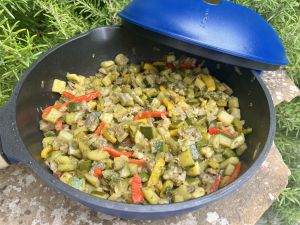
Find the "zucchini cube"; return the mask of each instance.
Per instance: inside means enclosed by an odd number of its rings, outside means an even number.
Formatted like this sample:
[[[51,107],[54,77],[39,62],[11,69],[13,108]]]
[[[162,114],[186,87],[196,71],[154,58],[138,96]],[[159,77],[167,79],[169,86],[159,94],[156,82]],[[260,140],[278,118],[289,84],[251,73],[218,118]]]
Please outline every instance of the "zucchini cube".
[[[62,94],[65,90],[66,86],[66,82],[58,79],[55,79],[53,83],[52,90],[52,92],[54,92]]]

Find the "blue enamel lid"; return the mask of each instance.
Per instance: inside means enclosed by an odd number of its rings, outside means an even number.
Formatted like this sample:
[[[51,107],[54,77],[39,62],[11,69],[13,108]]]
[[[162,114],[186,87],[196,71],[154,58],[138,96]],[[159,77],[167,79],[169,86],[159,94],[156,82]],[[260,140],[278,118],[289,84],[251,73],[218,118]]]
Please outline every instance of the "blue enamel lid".
[[[288,63],[284,47],[274,29],[258,14],[247,7],[224,0],[134,0],[119,13],[125,26],[136,29],[140,32],[159,42],[163,43],[172,47],[218,61],[258,70],[274,70],[283,65]]]

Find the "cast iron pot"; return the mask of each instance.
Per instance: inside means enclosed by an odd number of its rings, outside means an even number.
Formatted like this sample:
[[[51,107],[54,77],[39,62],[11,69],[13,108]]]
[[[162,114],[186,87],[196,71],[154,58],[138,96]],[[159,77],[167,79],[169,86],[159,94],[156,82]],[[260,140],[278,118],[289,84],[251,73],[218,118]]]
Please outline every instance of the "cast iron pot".
[[[269,151],[274,138],[275,128],[275,118],[274,107],[270,95],[260,77],[254,72],[248,69],[240,69],[241,74],[232,66],[206,60],[206,65],[213,75],[233,88],[235,94],[240,100],[240,106],[243,118],[247,121],[246,126],[252,127],[254,131],[247,139],[248,149],[241,159],[243,163],[241,176],[234,182],[216,192],[200,198],[180,203],[164,205],[142,205],[126,204],[97,198],[77,190],[65,184],[54,177],[41,158],[40,154],[42,147],[42,134],[39,129],[39,122],[41,118],[41,110],[47,106],[52,105],[59,96],[50,91],[54,78],[64,79],[67,72],[80,74],[88,76],[94,74],[99,67],[100,61],[114,58],[119,53],[124,53],[134,62],[157,60],[170,51],[175,52],[178,56],[187,54],[155,43],[131,33],[122,27],[111,26],[109,27],[99,27],[65,42],[47,52],[31,65],[21,78],[8,102],[1,110],[0,129],[1,139],[0,152],[8,163],[20,163],[31,168],[36,174],[50,186],[69,197],[93,209],[118,217],[133,219],[156,219],[169,217],[194,210],[210,204],[237,190],[254,175],[261,165]]]

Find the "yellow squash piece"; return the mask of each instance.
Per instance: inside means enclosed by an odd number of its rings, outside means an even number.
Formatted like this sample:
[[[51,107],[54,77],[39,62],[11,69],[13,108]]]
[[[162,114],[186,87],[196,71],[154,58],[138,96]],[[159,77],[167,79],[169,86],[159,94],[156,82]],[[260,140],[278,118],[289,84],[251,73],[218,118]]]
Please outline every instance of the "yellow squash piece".
[[[106,87],[112,84],[111,83],[110,75],[105,76],[102,80],[102,82]]]
[[[98,150],[93,150],[88,152],[87,151],[86,157],[91,160],[98,161],[105,160],[103,159],[108,159],[109,157],[109,153],[108,153],[104,151]]]
[[[55,139],[55,137],[47,137],[43,138],[43,139],[42,143],[44,148],[45,148],[50,145],[52,145],[52,144]]]
[[[178,136],[178,129],[172,129],[174,130],[170,130],[169,132],[171,136]]]
[[[163,187],[163,184],[160,178],[159,181],[156,186],[156,192],[159,193],[160,193]]]
[[[161,61],[155,61],[154,63],[153,61],[153,66],[164,66],[167,64],[165,62]]]
[[[69,172],[75,170],[77,166],[78,165],[74,163],[72,164],[59,164],[57,168],[57,171],[62,172]]]
[[[216,89],[216,85],[214,79],[213,80],[212,76],[208,75],[202,75],[201,77],[204,82],[205,83],[207,87],[207,91],[215,91]]]
[[[222,122],[225,125],[229,125],[233,122],[234,118],[235,117],[225,111],[220,111],[217,116],[218,120]]]
[[[186,167],[193,166],[195,163],[194,159],[193,161],[193,156],[191,150],[189,149],[179,154],[178,156],[180,164],[182,167]]]
[[[199,88],[199,90],[203,90],[205,88],[205,84],[201,79],[199,76],[198,78],[196,78],[195,82],[195,86]]]
[[[52,92],[54,92],[62,94],[65,90],[66,86],[66,82],[58,79],[55,79],[53,83],[52,90]]]
[[[109,141],[114,144],[115,142],[116,144],[117,139],[113,136],[109,134],[109,133],[105,128],[102,132],[103,136]]]
[[[139,119],[141,120],[136,120],[136,122],[146,124],[148,124],[148,120],[146,119]]]
[[[214,169],[217,170],[220,168],[220,164],[212,160],[209,160],[207,161],[209,166]]]
[[[45,120],[51,123],[56,123],[56,122],[59,118],[63,116],[63,113],[58,110],[54,108],[52,108],[50,112],[46,115]]]
[[[115,65],[114,61],[110,60],[108,61],[104,61],[101,63],[101,67],[103,68],[107,68],[112,66]]]
[[[100,185],[100,180],[96,177],[90,174],[85,174],[85,177],[88,182],[95,187],[99,187]]]
[[[167,89],[163,86],[160,86],[160,91],[165,93],[168,94],[173,95],[177,95],[176,92],[172,91],[174,90]]]
[[[149,70],[150,71],[157,72],[157,70],[153,65],[149,63],[145,63],[143,68],[145,69],[143,70]]]
[[[217,103],[218,106],[223,107],[227,107],[227,101],[225,100],[218,100]]]
[[[156,185],[159,181],[159,179],[163,171],[162,171],[164,167],[165,163],[164,159],[160,158],[160,160],[159,158],[155,164],[149,179],[147,185],[147,187],[152,187]]]
[[[88,153],[92,151],[91,150],[88,145],[87,146],[84,142],[80,141],[76,141],[78,142],[78,146],[81,153],[83,157],[83,158],[87,158]]]
[[[74,124],[74,120],[77,114],[78,113],[67,113],[65,116],[65,122],[69,125],[73,125]]]
[[[201,171],[200,163],[199,162],[195,162],[194,166],[191,167],[187,169],[187,175],[190,176],[194,177],[200,175]]]
[[[96,108],[97,104],[97,102],[93,101],[91,101],[87,103],[90,109],[90,110],[94,110]]]
[[[73,177],[71,173],[66,172],[64,173],[63,174],[59,179],[63,182],[67,184],[68,184],[71,178]]]
[[[188,200],[192,198],[192,196],[189,190],[188,191],[188,186],[186,185],[180,185],[178,188],[173,191],[173,198],[174,202],[179,202]]]
[[[66,76],[68,80],[73,81],[77,83],[82,85],[83,83],[84,85],[85,78],[84,76],[73,74],[67,74]]]
[[[185,109],[189,108],[190,106],[186,103],[184,99],[180,99],[177,104],[180,108]]]
[[[164,197],[166,193],[172,190],[174,186],[174,183],[170,180],[166,180],[163,184],[162,188],[160,192],[160,197]]]
[[[163,86],[160,86],[160,91],[167,93],[167,89]]]
[[[148,187],[144,187],[146,188],[142,188],[142,191],[146,200],[151,204],[158,204],[160,199],[159,197],[155,192],[155,191]]]
[[[171,111],[174,107],[173,103],[171,103],[171,102],[168,98],[164,97],[162,100],[162,102],[164,105],[165,106],[166,106],[168,111]]]
[[[41,157],[44,159],[48,157],[48,155],[53,149],[51,145],[50,145],[46,147],[42,150],[41,155]]]
[[[194,198],[198,198],[204,195],[205,195],[205,190],[201,187],[196,187],[194,192],[192,194],[193,199]]]

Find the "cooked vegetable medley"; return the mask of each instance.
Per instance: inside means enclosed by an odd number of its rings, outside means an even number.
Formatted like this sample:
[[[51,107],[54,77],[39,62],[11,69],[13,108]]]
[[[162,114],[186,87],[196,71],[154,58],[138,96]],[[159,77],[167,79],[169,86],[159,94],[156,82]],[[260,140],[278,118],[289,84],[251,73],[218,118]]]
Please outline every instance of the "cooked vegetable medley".
[[[41,156],[57,178],[75,188],[100,198],[135,204],[164,204],[189,200],[211,193],[232,182],[239,176],[241,165],[239,158],[247,148],[245,141],[245,135],[251,132],[251,128],[244,129],[244,122],[241,118],[238,99],[232,95],[232,90],[225,84],[220,82],[210,75],[207,69],[198,64],[195,59],[186,57],[178,59],[172,54],[167,55],[163,60],[150,63],[130,64],[126,55],[118,54],[113,61],[103,61],[99,70],[94,76],[86,77],[74,74],[66,74],[67,81],[55,79],[51,90],[61,95],[54,105],[43,109],[40,127],[44,134]]]

